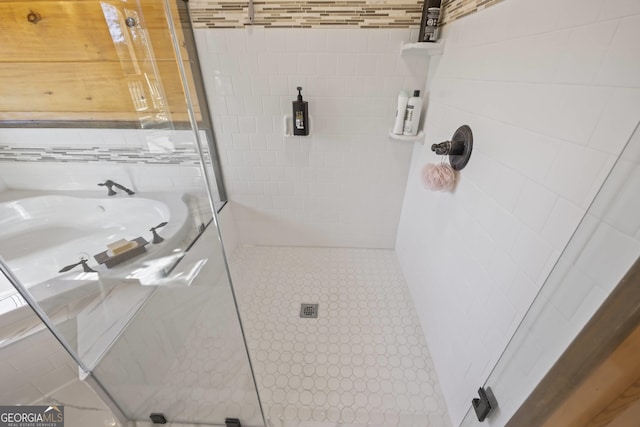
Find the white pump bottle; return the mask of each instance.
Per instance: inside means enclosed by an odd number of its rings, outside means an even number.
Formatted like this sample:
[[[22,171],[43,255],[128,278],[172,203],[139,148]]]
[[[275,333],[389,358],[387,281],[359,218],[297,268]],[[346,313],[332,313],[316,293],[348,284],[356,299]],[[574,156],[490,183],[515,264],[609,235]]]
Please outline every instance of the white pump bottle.
[[[417,135],[419,128],[421,113],[423,102],[420,96],[420,90],[415,90],[412,97],[408,100],[406,114],[404,123],[403,134],[406,136],[413,136]]]

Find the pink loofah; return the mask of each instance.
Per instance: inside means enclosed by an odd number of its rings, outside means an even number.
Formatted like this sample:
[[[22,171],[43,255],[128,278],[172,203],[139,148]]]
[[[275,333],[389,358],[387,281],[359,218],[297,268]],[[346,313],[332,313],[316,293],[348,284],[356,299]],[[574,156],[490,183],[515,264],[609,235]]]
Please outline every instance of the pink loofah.
[[[456,177],[456,173],[449,164],[442,164],[436,165],[429,163],[422,168],[422,181],[424,186],[428,189],[436,191],[450,191],[454,188]]]

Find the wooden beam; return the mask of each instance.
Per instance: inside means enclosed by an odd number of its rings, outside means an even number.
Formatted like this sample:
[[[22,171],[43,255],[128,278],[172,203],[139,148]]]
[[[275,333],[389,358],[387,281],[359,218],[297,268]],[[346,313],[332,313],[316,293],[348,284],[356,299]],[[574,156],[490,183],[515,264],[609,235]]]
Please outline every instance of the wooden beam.
[[[0,58],[2,62],[39,62],[120,61],[99,0],[92,1],[41,1],[29,2],[19,1],[0,2]],[[155,59],[160,60],[175,60],[176,57],[161,1],[152,1],[142,1],[143,9],[140,13],[144,20],[142,26],[149,33]],[[36,24],[30,23],[26,17],[32,12],[37,13],[41,20]],[[178,35],[180,46],[185,46],[181,31]],[[182,48],[183,57],[188,57],[186,50]],[[173,13],[177,15],[177,9]]]
[[[16,1],[0,1],[0,110],[0,121],[85,121],[89,120],[112,121],[134,121],[143,116],[168,111],[172,120],[184,121],[188,119],[183,86],[163,4],[158,0],[120,1],[110,2],[121,14],[126,10],[136,10],[153,49],[150,54],[144,43],[117,43],[109,30],[100,1],[96,0],[68,1],[41,0],[32,2]],[[185,46],[177,5],[174,0],[170,3],[189,86],[194,90],[188,51]],[[165,96],[161,105],[152,103],[154,80],[160,83]],[[137,111],[136,106],[141,110],[140,101],[148,103],[148,110]],[[29,22],[29,14],[38,14],[37,22]],[[194,98],[196,117],[202,118]]]
[[[4,82],[0,91],[0,120],[7,120],[11,113],[51,112],[54,116],[58,113],[109,113],[136,113],[128,83],[132,77],[146,88],[147,84],[142,76],[128,77],[123,71],[123,64],[112,62],[45,62],[35,64],[7,63],[0,65],[0,81]],[[156,64],[170,112],[175,113],[186,112],[186,107],[182,83],[175,61],[158,61]],[[185,61],[185,69],[190,70],[189,62]]]

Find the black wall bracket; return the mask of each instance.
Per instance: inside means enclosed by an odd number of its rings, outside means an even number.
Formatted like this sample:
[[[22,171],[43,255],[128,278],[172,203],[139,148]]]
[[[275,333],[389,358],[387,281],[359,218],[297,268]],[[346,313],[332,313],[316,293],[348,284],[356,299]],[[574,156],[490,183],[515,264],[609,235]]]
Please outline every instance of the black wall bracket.
[[[150,418],[154,424],[166,424],[167,422],[167,420],[163,413],[151,413],[150,416]]]
[[[479,421],[483,422],[497,406],[497,402],[493,394],[492,390],[488,387],[486,388],[482,387],[478,389],[478,395],[481,397],[472,399],[472,405]]]
[[[469,161],[473,147],[473,135],[471,129],[468,125],[461,125],[455,132],[451,140],[432,145],[430,149],[439,155],[449,155],[449,163],[454,170],[459,171],[465,167]]]
[[[154,424],[166,424],[167,420],[163,413],[151,413],[150,418]],[[235,418],[226,418],[225,421],[226,427],[242,427],[240,422],[239,419]]]

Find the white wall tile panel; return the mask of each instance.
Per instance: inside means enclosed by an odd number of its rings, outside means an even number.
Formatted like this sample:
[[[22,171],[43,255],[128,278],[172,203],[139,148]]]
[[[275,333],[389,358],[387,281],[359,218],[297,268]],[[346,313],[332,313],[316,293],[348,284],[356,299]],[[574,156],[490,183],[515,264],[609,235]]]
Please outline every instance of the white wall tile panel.
[[[640,14],[640,4],[633,0],[611,0],[604,5],[602,3],[600,7],[600,12],[599,19],[603,20],[623,17],[627,16]]]
[[[636,87],[640,86],[640,64],[633,59],[637,57],[637,41],[640,37],[640,15],[633,16],[624,18],[619,21],[619,26],[597,74],[596,81],[597,84],[627,87]]]
[[[401,217],[396,248],[429,344],[454,425],[460,423],[477,389],[487,375],[566,244],[640,119],[638,96],[640,59],[632,48],[640,43],[639,9],[630,2],[616,2],[628,12],[611,15],[612,5],[593,2],[592,9],[574,0],[533,2],[510,0],[447,25],[444,36],[448,43],[436,69],[433,61],[428,85],[429,97],[425,146],[415,146]],[[589,278],[585,283],[578,275],[569,276],[552,318],[559,323],[551,344],[557,351],[544,360],[534,352],[527,368],[533,374],[522,376],[501,394],[514,405],[501,404],[505,417],[530,390],[553,361],[588,318],[599,297],[607,294],[638,251],[638,226],[635,197],[624,197],[622,189],[608,212],[617,212],[616,219],[593,229],[599,241],[593,248],[606,247],[623,251],[606,269],[591,259],[580,274]],[[469,124],[474,132],[474,153],[453,194],[431,193],[420,184],[420,170],[425,163],[440,161],[427,147],[450,138],[457,126]],[[625,184],[635,185],[635,165],[626,167]],[[544,12],[547,6],[555,10],[550,20],[534,20],[530,17]],[[586,291],[570,300],[578,283],[584,284]],[[490,331],[477,336],[469,334],[471,318],[474,331]],[[540,340],[549,331],[540,326]]]
[[[571,236],[582,216],[584,212],[581,208],[562,198],[558,198],[555,205],[550,212],[541,234],[545,241],[551,243],[555,250],[562,250]]]
[[[564,51],[558,62],[553,81],[561,83],[586,84],[593,83],[597,71],[618,27],[618,22],[614,20],[598,23],[594,25],[585,25],[571,30],[568,41],[564,47]],[[571,12],[579,12],[589,7],[581,5]],[[593,13],[593,8],[588,12]]]
[[[594,149],[613,154],[620,152],[637,125],[637,118],[640,114],[640,89],[634,88],[620,88],[613,91],[609,97],[595,129],[589,140],[588,145]]]
[[[584,207],[591,201],[585,200],[594,184],[599,177],[599,172],[606,166],[609,159],[608,155],[591,149],[581,149],[571,144],[562,144],[557,156],[550,169],[545,180],[545,184],[556,193],[574,203]],[[567,163],[570,158],[570,165]]]
[[[551,191],[532,181],[526,180],[515,209],[514,213],[523,223],[536,232],[540,232],[546,223],[553,207],[558,197]]]
[[[205,29],[195,30],[208,94],[212,104],[220,106],[213,109],[217,140],[219,144],[225,181],[238,223],[239,240],[244,243],[272,245],[337,246],[390,248],[394,246],[402,198],[411,155],[411,145],[389,139],[387,133],[393,122],[398,91],[424,88],[428,58],[400,56],[401,43],[414,37],[408,29]],[[309,102],[311,136],[304,138],[283,138],[283,115],[290,115],[297,86],[303,86],[303,97]]]

